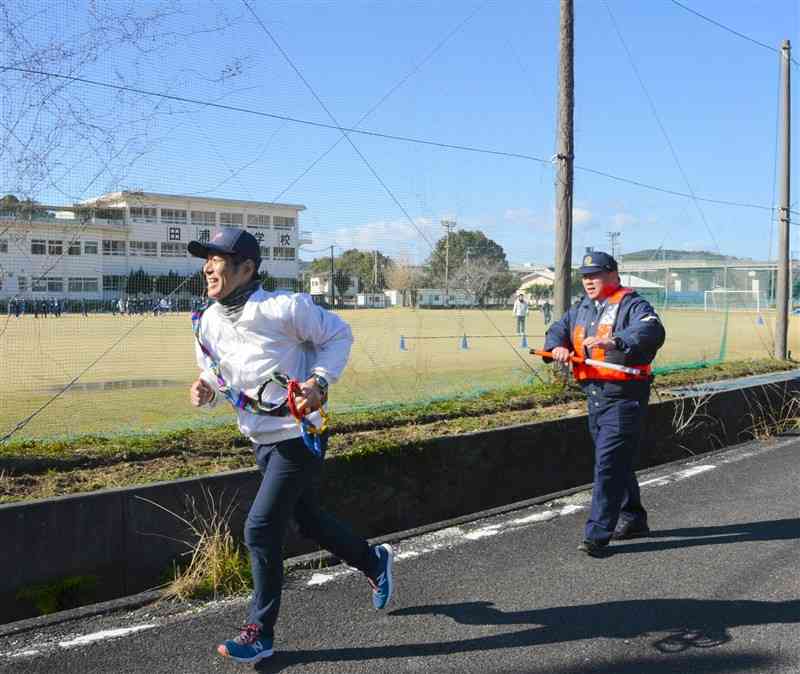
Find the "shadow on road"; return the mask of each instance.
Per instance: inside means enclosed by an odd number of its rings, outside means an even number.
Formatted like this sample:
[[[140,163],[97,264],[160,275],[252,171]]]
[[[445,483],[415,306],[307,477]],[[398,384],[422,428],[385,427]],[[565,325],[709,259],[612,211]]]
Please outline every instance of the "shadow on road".
[[[699,671],[716,672],[734,672],[749,667],[742,658],[763,658],[758,655],[729,655],[716,661],[708,660],[710,669],[697,668],[693,663],[706,656],[691,656],[692,666],[681,669],[672,663],[687,660],[687,656],[665,657],[695,649],[706,649],[724,644],[732,639],[727,629],[737,626],[800,623],[800,600],[780,602],[745,600],[665,599],[643,599],[547,608],[513,612],[501,612],[490,602],[470,602],[409,607],[390,612],[393,617],[429,615],[446,617],[461,625],[482,626],[509,626],[534,625],[531,629],[468,639],[362,647],[280,652],[272,659],[259,667],[259,671],[274,672],[298,663],[362,661],[447,655],[457,653],[476,653],[602,638],[632,639],[650,635],[659,637],[651,645],[660,652],[660,658],[639,669],[626,669],[625,663],[617,663],[611,670],[602,665],[582,670],[567,669],[563,672],[655,673]]]
[[[659,530],[653,530],[647,539],[638,540],[634,543],[616,544],[610,548],[615,555],[710,545],[718,545],[756,541],[800,539],[800,518],[788,518],[777,520],[725,525],[693,527]],[[653,540],[653,539],[675,538],[684,540]]]

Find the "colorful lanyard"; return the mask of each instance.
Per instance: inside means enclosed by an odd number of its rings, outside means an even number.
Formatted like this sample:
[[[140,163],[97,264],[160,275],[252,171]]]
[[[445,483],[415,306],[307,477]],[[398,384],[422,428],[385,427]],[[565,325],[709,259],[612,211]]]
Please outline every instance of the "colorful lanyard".
[[[256,399],[241,391],[235,389],[227,383],[222,374],[220,364],[213,354],[200,340],[200,326],[202,315],[209,306],[208,304],[198,310],[193,311],[191,316],[193,333],[202,352],[206,357],[211,371],[215,376],[218,389],[232,405],[236,409],[259,415],[280,416],[292,415],[300,426],[303,439],[307,447],[316,455],[322,456],[325,448],[326,433],[328,429],[329,416],[323,408],[318,409],[323,423],[318,427],[306,418],[307,410],[297,408],[296,398],[301,392],[299,382],[279,372],[271,372],[258,389]],[[262,397],[267,386],[274,383],[286,390],[286,397],[279,403],[263,402]]]

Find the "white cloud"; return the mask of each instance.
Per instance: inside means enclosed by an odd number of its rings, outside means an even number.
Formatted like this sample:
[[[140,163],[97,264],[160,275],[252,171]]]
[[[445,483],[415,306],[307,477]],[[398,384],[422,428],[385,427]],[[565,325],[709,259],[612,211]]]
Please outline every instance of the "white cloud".
[[[640,220],[635,216],[626,212],[619,212],[613,215],[611,220],[614,226],[619,227],[624,227],[630,225],[637,224]]]
[[[554,228],[554,223],[546,221],[545,217],[532,211],[532,210],[526,207],[521,207],[517,208],[507,208],[503,214],[503,220],[507,223],[512,225],[523,226],[527,228],[534,228],[546,231],[552,231]]]
[[[581,225],[589,223],[592,218],[592,212],[588,209],[573,207],[572,216],[573,220],[573,224]]]
[[[341,227],[331,231],[314,231],[313,242],[308,251],[300,251],[304,258],[319,256],[320,252],[310,253],[331,245],[338,247],[334,254],[339,255],[344,250],[355,248],[362,250],[378,249],[382,253],[391,257],[420,261],[430,256],[431,248],[443,234],[439,223],[434,223],[430,218],[421,217],[415,218],[413,224],[407,220],[378,221],[352,227]]]

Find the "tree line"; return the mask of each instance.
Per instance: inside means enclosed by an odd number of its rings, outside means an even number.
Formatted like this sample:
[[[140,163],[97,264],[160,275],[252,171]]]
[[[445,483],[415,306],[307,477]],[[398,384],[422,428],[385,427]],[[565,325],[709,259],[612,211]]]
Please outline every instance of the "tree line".
[[[480,231],[458,230],[438,240],[431,254],[422,265],[414,265],[406,260],[392,258],[376,250],[348,249],[333,259],[333,281],[337,296],[341,298],[350,286],[350,278],[357,278],[360,291],[370,293],[392,288],[403,293],[404,304],[415,304],[417,291],[422,288],[437,288],[462,289],[473,295],[479,304],[484,304],[491,298],[507,298],[515,292],[519,285],[519,276],[510,271],[504,248]],[[309,270],[312,275],[331,275],[331,257],[319,257],[310,262]]]

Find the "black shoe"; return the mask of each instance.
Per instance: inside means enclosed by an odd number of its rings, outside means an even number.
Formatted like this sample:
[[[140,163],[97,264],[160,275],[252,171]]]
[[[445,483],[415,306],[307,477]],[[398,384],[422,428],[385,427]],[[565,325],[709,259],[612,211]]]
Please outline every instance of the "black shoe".
[[[603,544],[586,539],[581,542],[577,548],[578,551],[592,557],[598,558],[606,556],[608,553],[607,548],[607,544]]]
[[[644,522],[633,520],[621,522],[616,528],[612,536],[613,540],[624,540],[647,536],[651,532],[646,521]]]

